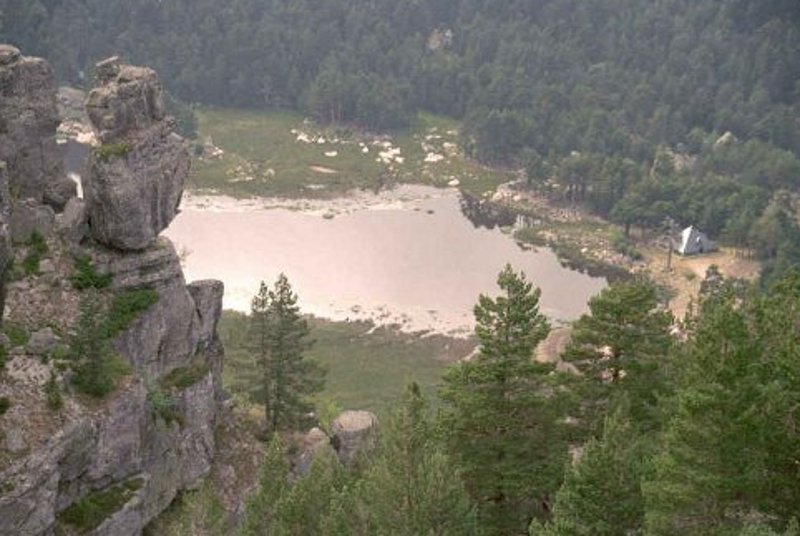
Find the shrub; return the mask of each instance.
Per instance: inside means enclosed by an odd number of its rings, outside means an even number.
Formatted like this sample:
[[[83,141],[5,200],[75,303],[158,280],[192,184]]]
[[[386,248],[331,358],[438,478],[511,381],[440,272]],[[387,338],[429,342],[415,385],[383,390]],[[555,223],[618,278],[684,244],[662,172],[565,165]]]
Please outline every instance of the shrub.
[[[39,264],[42,258],[48,253],[49,249],[45,239],[38,231],[34,231],[30,236],[27,242],[28,248],[28,252],[22,262],[22,268],[26,276],[39,275]]]
[[[122,508],[133,496],[140,487],[142,483],[141,479],[136,478],[101,491],[91,493],[61,512],[58,517],[59,524],[69,526],[80,534],[87,533],[98,527],[103,521]]]
[[[113,299],[106,323],[107,337],[112,338],[125,330],[131,325],[138,315],[146,310],[158,301],[159,297],[158,293],[154,290],[150,289],[141,289],[137,290],[128,290],[118,293]]]
[[[75,334],[70,343],[70,356],[73,361],[73,369],[75,373],[73,379],[75,386],[81,391],[92,396],[101,398],[113,390],[119,377],[129,372],[130,367],[111,352],[108,334],[107,319],[104,323],[105,309],[96,291],[85,293],[82,297],[80,307],[80,315]]]
[[[183,423],[182,417],[177,412],[177,400],[173,397],[167,394],[158,387],[148,387],[147,401],[150,405],[154,418],[160,417],[168,424],[174,421],[182,425]]]
[[[28,331],[23,327],[17,324],[9,322],[6,322],[4,328],[4,332],[14,347],[26,345],[30,336]]]
[[[0,397],[0,416],[5,414],[12,405],[11,400],[7,397]]]
[[[109,161],[113,158],[125,158],[129,154],[133,147],[128,143],[121,143],[105,144],[95,148],[94,150],[97,160],[104,163]]]
[[[107,287],[111,284],[112,278],[112,274],[101,274],[97,272],[92,262],[91,256],[87,255],[80,255],[75,262],[75,271],[70,278],[74,288],[78,290],[83,290],[90,288],[102,289]]]
[[[172,371],[161,380],[161,385],[166,388],[170,388],[185,389],[193,385],[206,376],[210,370],[209,364],[204,360],[200,360],[196,359],[191,363],[185,366],[177,368]]]
[[[56,378],[55,373],[51,372],[50,378],[45,385],[44,389],[46,396],[48,407],[52,410],[57,411],[63,408],[64,403],[62,394]]]
[[[611,237],[611,244],[615,251],[628,257],[633,260],[641,260],[643,256],[630,242],[622,233],[616,232]]]

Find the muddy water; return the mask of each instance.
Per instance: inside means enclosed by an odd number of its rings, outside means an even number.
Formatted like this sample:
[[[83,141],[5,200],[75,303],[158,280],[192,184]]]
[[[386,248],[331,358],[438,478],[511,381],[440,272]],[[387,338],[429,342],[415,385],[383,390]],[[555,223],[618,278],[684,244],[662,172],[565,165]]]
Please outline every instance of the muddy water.
[[[397,323],[409,330],[429,329],[456,334],[472,331],[472,308],[479,293],[493,293],[498,272],[508,263],[525,273],[542,290],[541,309],[553,319],[572,319],[586,310],[586,300],[605,286],[605,281],[563,268],[549,249],[524,250],[506,233],[473,217],[474,225],[462,212],[463,201],[457,191],[408,186],[375,195],[363,193],[351,198],[325,202],[282,203],[277,201],[238,201],[228,198],[186,196],[182,212],[165,233],[187,254],[185,264],[187,280],[215,278],[225,281],[225,307],[246,311],[261,279],[272,283],[281,271],[286,273],[298,295],[304,311],[334,319],[374,318],[382,323]]]

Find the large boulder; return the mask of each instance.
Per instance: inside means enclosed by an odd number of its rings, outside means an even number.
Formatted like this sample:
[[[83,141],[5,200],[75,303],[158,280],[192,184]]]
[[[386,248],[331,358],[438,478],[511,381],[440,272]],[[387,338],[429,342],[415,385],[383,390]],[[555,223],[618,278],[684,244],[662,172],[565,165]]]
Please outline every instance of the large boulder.
[[[84,187],[92,236],[101,243],[122,250],[144,250],[155,242],[158,235],[176,216],[190,165],[190,155],[185,141],[174,132],[175,121],[165,116],[163,92],[156,73],[152,69],[121,65],[116,57],[97,64],[98,85],[88,94],[87,111],[101,143],[89,156]]]
[[[333,422],[331,426],[332,443],[342,463],[348,465],[355,461],[360,454],[369,452],[375,445],[377,435],[377,418],[373,413],[366,411],[343,411]]]

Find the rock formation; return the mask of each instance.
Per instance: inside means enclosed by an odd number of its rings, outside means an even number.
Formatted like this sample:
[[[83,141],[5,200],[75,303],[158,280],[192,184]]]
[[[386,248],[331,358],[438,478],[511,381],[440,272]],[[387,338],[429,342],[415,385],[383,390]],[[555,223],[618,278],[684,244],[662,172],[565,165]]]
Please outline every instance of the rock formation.
[[[0,132],[7,168],[0,165],[0,200],[4,201],[3,179],[25,195],[11,210],[21,240],[34,229],[45,238],[36,255],[45,256],[34,269],[18,275],[8,287],[6,321],[33,335],[25,345],[5,337],[9,356],[4,372],[0,372],[0,396],[11,400],[11,408],[0,416],[0,535],[71,534],[68,512],[96,497],[112,497],[98,522],[82,529],[86,534],[124,536],[140,535],[144,526],[168,506],[179,491],[195,487],[209,474],[217,448],[215,432],[221,405],[222,348],[215,329],[221,313],[222,284],[216,280],[186,284],[174,246],[158,234],[175,216],[188,168],[188,156],[181,139],[171,133],[172,121],[164,115],[160,86],[153,70],[120,65],[116,60],[98,65],[99,87],[89,96],[89,113],[103,143],[91,156],[86,200],[69,199],[60,215],[44,204],[59,166],[50,151],[55,120],[49,115],[56,99],[51,69],[45,62],[21,57],[14,47],[0,46]],[[80,259],[88,259],[96,273],[110,275],[110,281],[94,290],[109,303],[114,297],[144,289],[156,292],[158,300],[136,315],[109,343],[132,370],[103,401],[92,401],[75,393],[65,372],[54,364],[69,364],[60,356],[74,331],[83,289],[70,283]],[[46,383],[55,381],[64,397],[62,408],[49,407]],[[32,258],[34,244],[22,243],[13,250],[17,262]],[[0,221],[0,261],[4,251],[3,232],[6,220]],[[6,214],[0,202],[0,218]]]
[[[32,198],[39,202],[43,201],[59,209],[75,194],[75,184],[65,176],[55,137],[59,121],[56,100],[56,87],[53,69],[47,62],[39,58],[23,57],[15,47],[8,45],[0,45],[0,160],[5,161],[8,167],[10,191],[19,199]]]
[[[366,411],[343,411],[333,422],[331,426],[332,442],[341,462],[346,465],[350,464],[361,453],[365,453],[374,448],[378,421],[373,413]]]
[[[101,145],[93,150],[88,163],[84,187],[92,236],[101,243],[122,250],[142,250],[153,244],[157,236],[175,217],[189,170],[190,155],[185,143],[174,131],[175,121],[165,116],[163,92],[156,73],[150,69],[121,64],[115,56],[97,65],[98,85],[88,94],[87,111]]]

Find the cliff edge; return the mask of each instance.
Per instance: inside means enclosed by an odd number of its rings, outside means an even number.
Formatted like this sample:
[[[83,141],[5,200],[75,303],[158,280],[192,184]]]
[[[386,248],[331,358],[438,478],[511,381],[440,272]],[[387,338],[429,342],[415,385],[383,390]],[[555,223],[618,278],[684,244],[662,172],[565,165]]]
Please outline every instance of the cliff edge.
[[[76,196],[75,184],[64,175],[54,135],[58,124],[55,81],[50,66],[41,59],[23,57],[15,47],[0,44],[0,266],[5,292],[0,361],[0,535],[81,534],[125,536],[140,534],[145,525],[168,506],[179,491],[198,486],[209,473],[217,448],[214,432],[220,416],[223,351],[216,331],[224,291],[221,281],[186,282],[174,246],[159,234],[175,217],[189,169],[189,153],[164,110],[163,93],[155,71],[123,64],[115,57],[98,64],[95,87],[88,96],[87,111],[100,144],[91,151],[85,168],[84,199]],[[91,397],[76,388],[76,363],[83,359],[78,342],[86,326],[79,325],[89,303],[99,304],[106,345],[125,366],[112,391],[103,397]]]

